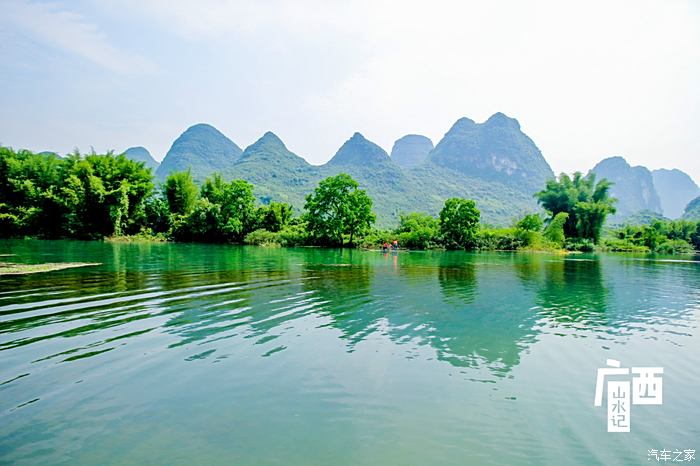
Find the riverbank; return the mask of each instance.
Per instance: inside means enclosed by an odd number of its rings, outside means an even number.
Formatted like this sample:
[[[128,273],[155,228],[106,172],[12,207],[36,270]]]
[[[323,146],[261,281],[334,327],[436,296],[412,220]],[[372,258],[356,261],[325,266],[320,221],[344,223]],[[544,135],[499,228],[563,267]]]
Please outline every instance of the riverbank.
[[[437,230],[427,231],[415,227],[407,230],[371,230],[353,245],[348,244],[349,238],[345,238],[345,244],[320,243],[299,224],[290,226],[275,232],[259,229],[247,234],[241,242],[227,241],[181,241],[162,233],[154,234],[148,231],[133,235],[108,236],[94,241],[113,243],[137,243],[225,244],[257,246],[264,248],[293,248],[306,247],[335,249],[339,248],[381,251],[383,244],[398,241],[402,251],[428,251],[463,250],[487,252],[515,252],[556,254],[563,255],[583,253],[603,253],[608,252],[677,255],[689,255],[700,254],[693,246],[697,241],[695,230],[691,230],[692,222],[679,221],[647,226],[631,226],[609,231],[596,245],[592,241],[567,238],[560,242],[547,238],[545,229],[529,230],[520,227],[502,228],[481,227],[466,248],[447,247],[446,243]],[[45,239],[38,237],[24,236],[28,239]]]
[[[686,247],[682,244],[674,243],[677,247],[667,247],[662,250],[653,251],[647,247],[619,241],[614,238],[604,238],[599,245],[593,245],[585,244],[585,248],[578,249],[576,243],[567,243],[563,248],[549,243],[512,248],[492,247],[480,247],[468,250],[475,252],[499,252],[568,255],[591,253],[625,253],[648,254],[677,255],[693,255],[700,254],[700,252]],[[225,244],[243,246],[255,246],[263,248],[283,248],[356,249],[368,252],[381,252],[383,242],[369,244],[365,241],[352,246],[346,244],[341,247],[334,245],[321,245],[300,241],[288,243],[277,240],[277,235],[265,231],[266,235],[257,235],[256,238],[265,238],[261,241],[251,241],[240,243],[202,242],[188,242],[169,239],[164,234],[152,235],[146,234],[113,236],[92,240],[83,240],[90,241],[123,244],[156,244],[160,243],[181,244]],[[400,247],[398,252],[443,251],[453,250],[442,246],[435,245],[425,248]],[[24,240],[43,240],[50,241],[51,239],[35,237],[25,237]],[[386,238],[397,236],[387,233]]]
[[[290,244],[273,233],[269,232],[258,232],[254,239],[248,236],[243,243],[217,243],[195,242],[201,244],[227,244],[255,246],[265,248],[290,248],[309,247],[314,248],[337,249],[338,245],[325,245],[311,244],[307,241],[295,241]],[[170,240],[163,235],[141,235],[127,235],[107,237],[102,241],[113,243],[170,243],[191,244],[196,243]],[[551,245],[542,245],[538,247],[504,248],[487,248],[483,247],[472,249],[473,251],[545,253],[564,254],[580,253],[582,251],[573,251]],[[351,249],[357,249],[370,252],[381,252],[383,242],[370,244],[364,241],[354,245],[345,244],[340,248]],[[441,246],[434,246],[425,248],[400,247],[397,252],[424,251],[446,251],[451,249]],[[387,233],[387,237],[393,236]]]

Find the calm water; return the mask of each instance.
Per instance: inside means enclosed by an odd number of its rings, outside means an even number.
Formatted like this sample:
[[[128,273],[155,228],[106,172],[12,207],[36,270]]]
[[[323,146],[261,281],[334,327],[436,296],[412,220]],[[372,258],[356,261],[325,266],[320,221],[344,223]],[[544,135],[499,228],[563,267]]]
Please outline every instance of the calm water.
[[[197,245],[0,241],[0,260],[30,262],[95,261],[101,266],[20,277],[0,277],[0,464],[475,464],[479,465],[560,464],[649,464],[647,449],[700,449],[700,329],[700,263],[618,255],[564,257],[540,254],[401,253],[395,256],[372,252],[305,249],[294,250]],[[623,366],[664,366],[664,405],[633,406],[631,434],[607,434],[605,408],[593,408],[596,370],[609,358],[621,359]]]

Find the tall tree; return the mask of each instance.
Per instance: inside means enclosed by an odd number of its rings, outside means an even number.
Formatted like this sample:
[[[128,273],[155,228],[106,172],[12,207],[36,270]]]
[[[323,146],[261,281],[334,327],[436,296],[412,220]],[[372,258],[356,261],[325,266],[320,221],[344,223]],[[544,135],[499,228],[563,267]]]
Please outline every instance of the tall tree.
[[[411,212],[406,214],[401,214],[399,220],[399,225],[396,232],[402,245],[409,248],[422,249],[428,249],[434,242],[439,233],[439,223],[437,219],[430,215],[423,213]]]
[[[189,170],[188,171],[176,172],[169,175],[166,180],[164,186],[164,190],[165,196],[168,202],[169,209],[172,214],[179,215],[188,215],[194,208],[198,193],[198,189]]]
[[[226,183],[218,172],[211,178],[207,178],[201,189],[201,197],[214,205],[220,206],[217,229],[219,235],[224,241],[237,242],[241,241],[246,234],[254,229],[256,221],[255,210],[255,199],[253,193],[253,185],[243,180],[233,180]]]
[[[608,194],[612,183],[604,179],[597,182],[593,173],[584,176],[579,172],[575,172],[572,178],[562,172],[557,180],[548,180],[545,189],[535,194],[538,201],[550,215],[550,222],[561,212],[569,214],[563,227],[564,233],[567,238],[589,239],[597,243],[600,237],[601,230],[607,216],[615,212],[614,203],[617,201]]]
[[[439,215],[440,231],[448,248],[472,248],[479,228],[480,211],[478,210],[474,201],[460,198],[450,198],[445,203]]]
[[[321,243],[343,245],[343,235],[349,235],[351,245],[355,238],[370,228],[376,217],[372,211],[372,201],[365,191],[360,189],[358,183],[347,174],[342,173],[322,180],[312,194],[307,195],[305,206],[306,213],[304,217],[309,233]]]
[[[272,202],[268,205],[259,207],[256,212],[257,220],[257,228],[261,228],[271,232],[278,232],[288,224],[292,217],[293,208],[292,205],[286,203]]]

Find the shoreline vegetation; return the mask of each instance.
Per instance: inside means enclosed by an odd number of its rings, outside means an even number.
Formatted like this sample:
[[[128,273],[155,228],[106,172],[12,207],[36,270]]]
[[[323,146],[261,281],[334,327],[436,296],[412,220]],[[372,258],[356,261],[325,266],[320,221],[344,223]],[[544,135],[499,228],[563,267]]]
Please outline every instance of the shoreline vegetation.
[[[11,275],[23,275],[39,273],[75,268],[97,266],[102,264],[98,263],[69,262],[61,263],[46,263],[34,264],[16,263],[0,262],[0,276]]]
[[[373,201],[354,179],[343,173],[323,179],[307,197],[302,210],[281,202],[258,203],[254,195],[254,186],[243,180],[225,181],[220,174],[213,174],[198,187],[189,171],[171,173],[162,185],[155,186],[151,169],[122,155],[74,153],[65,158],[0,147],[0,238],[78,239],[120,242],[192,242],[245,244],[269,247],[351,247],[374,250],[397,239],[403,250],[454,249],[485,251],[520,251],[561,253],[602,251],[673,254],[691,254],[700,249],[700,222],[655,220],[650,225],[628,225],[614,229],[605,227],[605,218],[615,212],[615,200],[609,196],[610,183],[591,174],[562,175],[548,182],[535,196],[545,213],[528,213],[507,227],[496,227],[480,223],[480,212],[474,200],[455,198],[447,199],[437,217],[421,212],[401,213],[396,228],[381,230],[373,227],[376,217],[372,209]]]

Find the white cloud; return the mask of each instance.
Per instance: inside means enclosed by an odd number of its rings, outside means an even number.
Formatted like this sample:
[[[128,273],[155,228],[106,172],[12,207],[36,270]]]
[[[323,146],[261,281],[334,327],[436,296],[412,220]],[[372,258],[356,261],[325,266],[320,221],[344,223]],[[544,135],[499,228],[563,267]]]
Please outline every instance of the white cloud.
[[[33,39],[44,43],[49,46],[63,50],[81,57],[109,70],[125,74],[135,74],[154,71],[157,67],[154,63],[142,56],[122,50],[112,45],[101,31],[85,17],[69,10],[57,3],[40,3],[27,0],[11,0],[0,3],[0,14],[7,26],[11,25],[27,34]]]
[[[296,1],[276,0],[257,1],[203,0],[192,1],[186,0],[113,0],[113,4],[137,14],[146,14],[156,21],[189,39],[204,40],[232,34],[289,33],[310,37],[316,34],[322,29],[332,29],[336,34],[352,26],[347,20],[359,4],[347,2],[332,2],[321,0],[300,0]]]
[[[110,118],[140,137],[163,153],[177,133],[198,120],[213,123],[242,146],[269,130],[277,132],[294,151],[314,162],[324,162],[357,129],[389,151],[394,140],[410,131],[425,134],[436,142],[459,116],[467,116],[481,122],[498,110],[518,119],[556,171],[586,170],[606,155],[624,155],[632,164],[677,166],[700,178],[700,132],[695,130],[700,122],[700,35],[698,2],[622,1],[500,0],[490,1],[350,0],[346,1],[109,0],[54,4],[0,1],[1,10],[15,10],[11,19],[43,41],[72,51],[110,69],[129,70],[141,59],[116,48],[86,18],[104,27],[124,28],[128,44],[138,39],[138,48],[159,59],[164,75],[123,85],[121,94],[107,93],[98,85],[89,99],[104,101],[104,106],[121,107]],[[166,125],[168,130],[138,133],[150,121]],[[124,115],[124,101],[131,102],[129,118]],[[86,74],[85,81],[100,81],[102,77]]]

